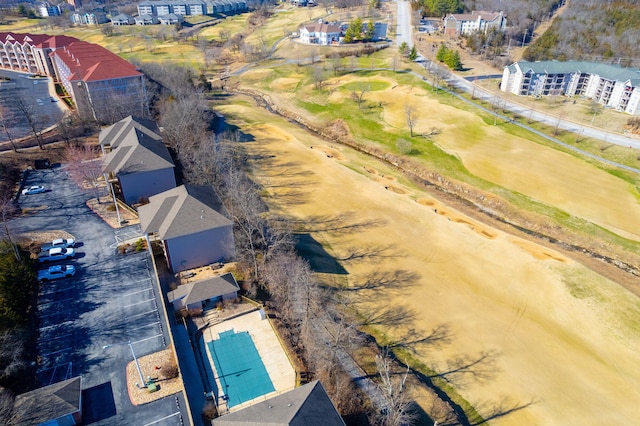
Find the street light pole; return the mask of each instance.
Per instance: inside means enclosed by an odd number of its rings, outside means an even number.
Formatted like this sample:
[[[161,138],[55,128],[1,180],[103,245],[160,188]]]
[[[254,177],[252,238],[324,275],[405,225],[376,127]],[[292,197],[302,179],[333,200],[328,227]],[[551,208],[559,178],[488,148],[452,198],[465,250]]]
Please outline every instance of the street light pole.
[[[131,341],[130,340],[127,344],[129,345],[133,358],[135,364],[140,378],[141,384],[142,387],[146,388],[147,386],[139,364],[138,360],[134,351],[133,346]],[[112,346],[111,344],[108,344],[103,346],[103,350],[108,348]],[[115,345],[122,345],[125,343],[119,343]]]
[[[132,353],[135,364],[141,381],[141,385],[142,387],[146,387],[146,383],[143,376],[138,360],[136,356],[131,342],[128,342],[128,344]]]

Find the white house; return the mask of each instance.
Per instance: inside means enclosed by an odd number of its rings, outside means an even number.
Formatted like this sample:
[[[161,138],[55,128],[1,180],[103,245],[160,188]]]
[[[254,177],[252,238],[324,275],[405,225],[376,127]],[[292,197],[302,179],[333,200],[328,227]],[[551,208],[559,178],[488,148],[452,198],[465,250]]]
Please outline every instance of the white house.
[[[316,23],[303,26],[300,29],[300,39],[302,43],[313,44],[328,45],[340,42],[341,30],[339,26],[335,24],[332,24],[320,21]]]
[[[531,62],[521,61],[505,67],[500,87],[502,91],[522,96],[546,96],[551,95],[582,96],[593,100],[607,107],[633,115],[640,115],[640,70],[622,67],[615,65],[581,61],[560,62],[556,61],[543,61]]]
[[[443,19],[443,27],[445,35],[456,36],[463,35],[467,35],[475,33],[486,33],[491,29],[495,29],[502,32],[506,30],[506,19],[502,12],[495,12],[475,11],[468,14],[450,14]]]

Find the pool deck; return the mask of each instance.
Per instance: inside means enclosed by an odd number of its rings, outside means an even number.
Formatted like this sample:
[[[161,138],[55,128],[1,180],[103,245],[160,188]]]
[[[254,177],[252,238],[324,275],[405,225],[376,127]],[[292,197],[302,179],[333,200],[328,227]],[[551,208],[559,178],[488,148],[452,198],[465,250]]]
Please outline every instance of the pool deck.
[[[295,388],[296,380],[295,371],[279,341],[268,319],[261,319],[260,311],[254,311],[208,327],[202,332],[205,343],[219,339],[219,333],[233,329],[237,333],[244,331],[248,331],[267,371],[274,387],[275,391],[235,406],[227,411],[233,412]],[[211,366],[215,371],[215,364],[207,348],[207,356]],[[220,410],[224,413],[228,408],[220,402]],[[216,373],[216,384],[219,390],[222,387]]]

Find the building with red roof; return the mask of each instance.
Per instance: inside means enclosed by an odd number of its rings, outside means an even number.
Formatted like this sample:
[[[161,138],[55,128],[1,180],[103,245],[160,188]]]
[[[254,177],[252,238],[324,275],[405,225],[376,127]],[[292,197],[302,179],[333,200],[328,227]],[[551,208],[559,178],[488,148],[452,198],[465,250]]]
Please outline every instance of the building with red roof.
[[[72,97],[79,111],[100,122],[111,123],[130,115],[144,116],[146,106],[146,100],[143,75],[134,65],[98,45],[82,41],[74,42],[54,51],[50,55],[53,61],[58,80]]]
[[[94,119],[102,123],[112,123],[130,115],[144,116],[146,111],[146,99],[143,76],[134,65],[116,55],[103,47],[67,36],[52,36],[44,34],[26,34],[6,32],[0,32],[0,68],[49,76],[62,85],[70,96],[76,109],[81,116]]]

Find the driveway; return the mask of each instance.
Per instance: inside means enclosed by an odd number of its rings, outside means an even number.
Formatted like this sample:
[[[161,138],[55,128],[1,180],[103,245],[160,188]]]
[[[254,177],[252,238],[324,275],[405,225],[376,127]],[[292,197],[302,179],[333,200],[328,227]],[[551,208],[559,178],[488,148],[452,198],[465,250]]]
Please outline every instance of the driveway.
[[[0,128],[0,142],[8,141],[7,129],[13,140],[31,135],[32,131],[27,122],[24,114],[16,104],[16,99],[21,99],[25,107],[33,116],[40,128],[44,129],[54,124],[63,116],[67,109],[63,101],[58,100],[51,78],[46,77],[34,78],[27,78],[30,74],[1,69],[0,77],[9,77],[9,81],[0,80],[0,107],[6,107],[7,121],[12,124],[8,129]]]
[[[72,234],[78,241],[75,258],[67,263],[76,265],[77,273],[74,278],[45,283],[41,287],[38,306],[40,335],[38,341],[38,378],[42,386],[82,374],[84,424],[107,425],[180,425],[187,420],[186,407],[182,393],[140,406],[131,405],[127,391],[125,369],[135,353],[138,357],[167,348],[169,341],[162,309],[158,309],[163,299],[158,295],[156,279],[148,251],[118,256],[115,249],[116,233],[84,204],[92,195],[77,188],[70,180],[64,166],[46,170],[28,171],[24,185],[43,185],[49,191],[35,195],[19,195],[19,205],[27,214],[10,222],[10,230],[14,235],[23,232],[62,229]],[[140,234],[137,225],[117,232],[132,235]],[[145,376],[154,372],[142,372]]]

